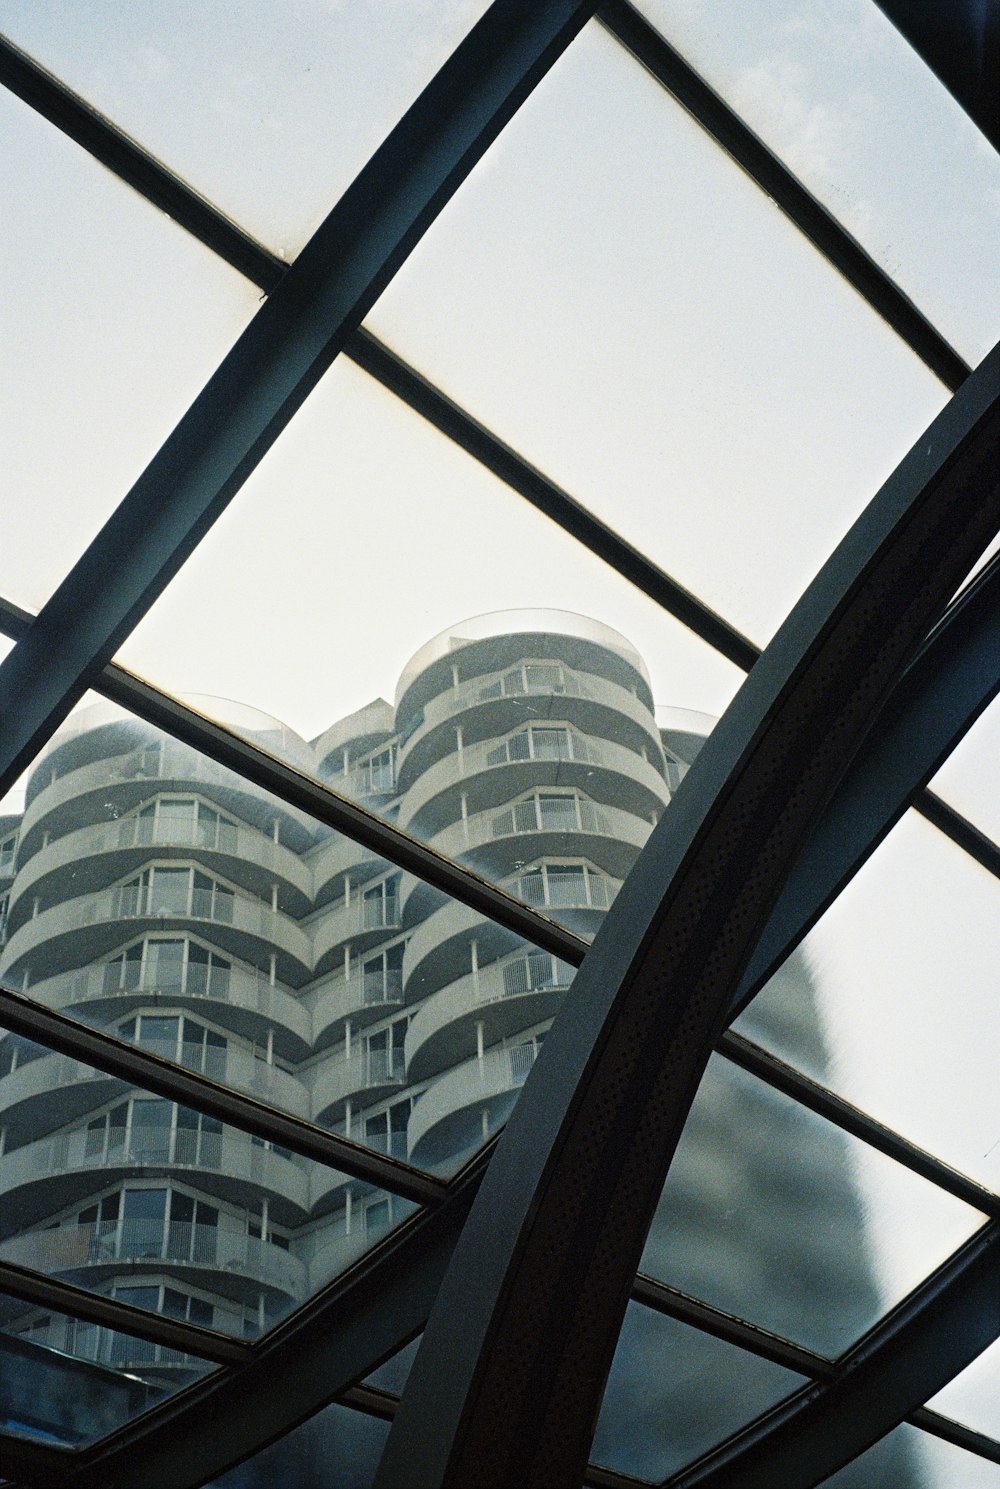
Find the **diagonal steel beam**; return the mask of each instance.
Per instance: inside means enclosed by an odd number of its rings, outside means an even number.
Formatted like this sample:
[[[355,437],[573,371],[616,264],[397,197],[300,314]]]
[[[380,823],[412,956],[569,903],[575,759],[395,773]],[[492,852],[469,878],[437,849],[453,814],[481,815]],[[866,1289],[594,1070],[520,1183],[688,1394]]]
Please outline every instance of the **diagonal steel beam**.
[[[509,119],[587,21],[596,0],[496,0],[359,174],[285,275],[150,464],[0,668],[0,795],[4,794],[90,684],[220,514],[322,376],[401,263]]]
[[[972,565],[1000,526],[1000,490],[995,483],[1000,432],[1000,351],[998,347],[965,383],[879,492],[789,616],[695,762],[597,935],[500,1140],[438,1295],[379,1468],[377,1488],[532,1485],[574,1489],[585,1470],[589,1441],[648,1226],[701,1076],[776,896],[876,716]]]
[[[26,1302],[76,1317],[223,1365],[244,1365],[251,1357],[251,1345],[212,1329],[168,1317],[88,1290],[55,1277],[0,1260],[0,1292]]]
[[[971,369],[935,327],[847,230],[803,185],[628,0],[601,0],[597,14],[602,23],[637,58],[776,204],[950,390],[955,391]]]
[[[439,1203],[447,1191],[445,1182],[390,1156],[377,1153],[301,1118],[295,1117],[204,1075],[42,1006],[26,996],[0,986],[0,1027],[85,1062],[114,1077],[193,1107],[234,1127],[283,1146],[308,1159],[378,1185],[422,1205]]]
[[[1000,1225],[992,1221],[837,1363],[835,1378],[805,1387],[697,1464],[665,1481],[672,1489],[792,1489],[810,1489],[863,1452],[908,1417],[1000,1336]]]

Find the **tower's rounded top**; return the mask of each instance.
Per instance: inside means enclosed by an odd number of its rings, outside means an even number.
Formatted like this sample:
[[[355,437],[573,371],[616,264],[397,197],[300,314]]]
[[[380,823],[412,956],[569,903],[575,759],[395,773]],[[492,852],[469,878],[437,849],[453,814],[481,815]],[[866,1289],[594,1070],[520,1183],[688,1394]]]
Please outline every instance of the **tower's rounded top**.
[[[396,690],[397,706],[415,679],[434,662],[469,644],[496,636],[537,633],[569,636],[601,646],[621,656],[649,683],[649,675],[640,653],[620,632],[592,618],[565,610],[540,608],[526,608],[496,611],[471,617],[450,626],[420,647],[403,669]]]

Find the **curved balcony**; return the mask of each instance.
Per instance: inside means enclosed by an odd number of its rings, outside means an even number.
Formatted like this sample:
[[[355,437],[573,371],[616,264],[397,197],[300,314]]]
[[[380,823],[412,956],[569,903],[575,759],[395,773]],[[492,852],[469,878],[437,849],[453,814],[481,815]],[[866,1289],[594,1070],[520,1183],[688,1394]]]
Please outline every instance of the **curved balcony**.
[[[392,968],[366,972],[359,966],[348,980],[341,979],[322,989],[313,1005],[313,1023],[314,1045],[318,1048],[342,1037],[345,1023],[349,1020],[356,1031],[383,1017],[394,1008],[402,1006],[403,1000],[402,972]]]
[[[408,1133],[410,1161],[427,1166],[443,1162],[457,1153],[463,1153],[469,1148],[470,1116],[474,1119],[484,1108],[489,1113],[492,1126],[505,1119],[536,1058],[537,1050],[534,1043],[526,1042],[512,1047],[487,1050],[482,1059],[468,1060],[445,1073],[419,1097],[410,1116]]]
[[[31,985],[31,998],[55,1010],[72,1010],[81,1005],[87,1005],[86,1022],[105,1017],[121,1017],[134,1010],[160,1002],[172,1008],[199,1014],[243,1037],[263,1043],[269,1030],[273,1031],[276,1051],[284,1058],[301,1059],[308,1053],[312,1030],[311,1016],[303,1004],[284,987],[270,984],[265,976],[238,968],[188,966],[175,986],[168,986],[151,975],[143,976],[139,966],[108,963],[62,974]]]
[[[53,841],[38,851],[18,874],[12,912],[29,891],[43,895],[57,893],[61,884],[76,894],[96,890],[142,867],[149,857],[148,848],[175,849],[187,860],[195,859],[258,897],[269,896],[275,882],[291,902],[289,909],[302,916],[312,907],[312,876],[309,869],[293,851],[252,828],[238,826],[223,819],[215,823],[131,817],[79,829]],[[13,915],[11,928],[16,929],[25,917]],[[169,851],[156,857],[170,857]]]
[[[412,1004],[472,971],[472,942],[476,941],[478,961],[485,966],[524,944],[514,933],[483,917],[481,913],[457,901],[447,901],[416,926],[404,952],[403,975],[405,1003]]]
[[[364,1105],[369,1105],[382,1099],[406,1083],[403,1049],[369,1050],[362,1048],[349,1056],[331,1060],[317,1068],[312,1090],[313,1120],[324,1125],[337,1120],[343,1115],[347,1101],[361,1098]]]
[[[194,889],[187,891],[183,909],[158,905],[153,891],[128,885],[70,900],[40,912],[12,934],[0,959],[0,976],[10,976],[28,956],[34,973],[49,976],[85,961],[94,961],[113,952],[125,935],[168,930],[180,932],[192,923],[203,922],[213,925],[212,940],[223,952],[241,959],[266,962],[272,950],[278,953],[278,975],[283,982],[302,982],[308,973],[312,950],[309,937],[293,920],[261,903],[219,891]]]
[[[64,1125],[103,1099],[98,1089],[101,1084],[126,1085],[70,1057],[54,1054],[30,1061],[0,1080],[0,1110],[13,1138],[15,1129],[35,1111],[33,1126],[36,1135],[42,1125],[50,1131]],[[190,1069],[298,1117],[307,1117],[310,1098],[301,1082],[280,1067],[257,1058],[252,1050],[236,1048],[218,1049],[195,1043],[168,1044],[153,1040],[143,1042],[139,1048]],[[44,1114],[40,1119],[35,1106],[44,1103]]]
[[[315,837],[315,823],[308,814],[264,794],[232,772],[176,742],[167,740],[160,744],[147,744],[122,755],[108,756],[65,773],[40,790],[27,807],[20,827],[23,844],[44,821],[55,834],[62,834],[106,816],[110,807],[121,816],[147,800],[155,788],[184,792],[197,788],[214,803],[249,821],[259,820],[263,827],[277,818],[293,849],[306,846]]]
[[[483,1026],[483,1042],[490,1046],[554,1017],[574,976],[573,969],[547,953],[533,950],[481,968],[431,996],[420,1007],[406,1031],[405,1054],[408,1081],[424,1081],[476,1053],[478,1024]]]
[[[255,1301],[261,1287],[298,1301],[307,1296],[308,1268],[288,1251],[257,1238],[216,1226],[135,1219],[126,1219],[82,1225],[70,1225],[14,1236],[0,1243],[0,1259],[49,1274],[68,1274],[90,1288],[124,1271],[159,1271],[168,1262],[173,1276],[242,1301]]]
[[[460,721],[469,744],[503,733],[538,716],[540,704],[544,713],[556,713],[586,734],[619,739],[640,753],[644,746],[656,762],[662,761],[662,747],[654,714],[634,692],[601,676],[550,663],[532,663],[528,672],[524,664],[474,677],[430,699],[424,706],[422,721],[400,746],[397,763],[398,788],[404,792],[430,764],[454,748],[454,725]],[[552,678],[545,677],[545,669],[551,669]]]
[[[277,1198],[302,1215],[308,1203],[308,1172],[296,1163],[238,1133],[172,1129],[136,1130],[115,1128],[100,1134],[78,1131],[48,1137],[7,1153],[0,1171],[0,1195],[17,1193],[17,1222],[30,1225],[53,1211],[86,1199],[94,1190],[96,1172],[102,1185],[144,1174],[197,1173],[199,1190],[238,1205],[257,1203],[266,1195]]]
[[[53,1131],[91,1111],[114,1094],[129,1089],[127,1084],[72,1057],[54,1053],[30,1060],[0,1079],[0,1113],[7,1132],[7,1143],[16,1144],[40,1133]]]
[[[399,893],[365,899],[363,894],[352,895],[350,902],[331,909],[315,923],[313,945],[316,977],[333,969],[343,952],[344,946],[350,944],[352,954],[361,955],[402,928]]]
[[[628,873],[652,830],[652,823],[615,807],[599,805],[583,798],[569,797],[542,803],[533,798],[490,809],[455,823],[430,839],[431,846],[449,857],[464,859],[486,877],[494,878],[511,873],[526,861],[547,856],[582,856],[621,879]]]
[[[315,849],[309,857],[309,867],[312,877],[313,903],[317,909],[344,894],[344,882],[348,877],[353,887],[379,875],[389,867],[386,860],[378,857],[367,847],[339,834],[334,834]]]
[[[337,721],[315,740],[313,748],[321,772],[329,757],[340,755],[346,747],[356,756],[373,750],[392,736],[394,729],[394,709],[385,699],[377,699],[350,715]]]
[[[586,736],[570,730],[568,743],[539,744],[529,732],[483,741],[446,756],[429,767],[401,797],[400,827],[425,838],[459,819],[463,794],[472,813],[506,803],[535,787],[576,787],[597,800],[609,799],[626,811],[648,819],[669,801],[669,790],[661,771],[637,753],[611,741]],[[560,728],[564,719],[542,720],[538,726],[546,731]]]

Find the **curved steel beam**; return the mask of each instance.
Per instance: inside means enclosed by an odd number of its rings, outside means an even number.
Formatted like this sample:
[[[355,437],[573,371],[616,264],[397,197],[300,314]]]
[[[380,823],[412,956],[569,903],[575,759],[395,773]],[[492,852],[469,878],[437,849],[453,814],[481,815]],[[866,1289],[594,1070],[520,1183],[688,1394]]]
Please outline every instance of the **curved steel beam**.
[[[1000,490],[995,486],[1000,435],[1000,347],[970,377],[875,498],[790,615],[703,749],[593,943],[498,1146],[434,1307],[375,1481],[379,1489],[409,1486],[577,1486],[585,1469],[587,1450],[648,1224],[711,1048],[722,1033],[737,988],[770,909],[803,844],[892,687],[1000,524]]]
[[[251,1346],[250,1364],[221,1371],[75,1456],[59,1483],[45,1480],[45,1489],[173,1489],[204,1482],[269,1444],[325,1405],[392,1354],[423,1326],[481,1176],[483,1159],[472,1167],[437,1210],[405,1224],[379,1247],[376,1254],[325,1289],[312,1308],[301,1310]]]
[[[879,720],[879,727],[863,744],[803,850],[778,898],[738,987],[731,1014],[734,1019],[803,937],[912,804],[969,852],[973,845],[958,836],[957,814],[935,811],[936,798],[925,792],[913,800],[1000,689],[1000,563],[994,561],[956,602],[901,679]]]
[[[516,110],[585,24],[597,0],[495,0],[356,178],[281,280],[171,435],[0,668],[0,713],[5,725],[0,747],[0,796],[12,785],[224,509],[316,384],[399,266]]]
[[[666,1480],[671,1489],[774,1489],[811,1489],[871,1446],[924,1403],[1000,1336],[1000,1224],[993,1222],[987,1226],[838,1362],[835,1379],[807,1386],[696,1465]]]

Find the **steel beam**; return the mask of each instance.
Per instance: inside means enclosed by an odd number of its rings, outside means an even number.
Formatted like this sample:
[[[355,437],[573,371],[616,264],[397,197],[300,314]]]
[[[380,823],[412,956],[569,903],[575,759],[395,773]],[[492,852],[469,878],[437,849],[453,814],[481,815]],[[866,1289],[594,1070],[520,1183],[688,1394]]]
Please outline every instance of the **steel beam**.
[[[584,25],[596,0],[495,0],[360,173],[282,279],[150,464],[0,667],[0,715],[5,720],[0,750],[0,796],[9,788],[106,664],[223,510],[301,405],[405,258],[509,119]]]
[[[994,560],[954,604],[895,688],[877,729],[862,746],[798,860],[773,909],[737,991],[732,1012],[734,1019],[823,913],[911,804],[994,873],[1000,871],[1000,851],[923,788],[1000,689],[1000,565]]]
[[[776,204],[950,390],[955,391],[971,369],[934,326],[848,231],[801,183],[628,0],[601,0],[597,14],[604,25],[657,79]]]
[[[837,1362],[836,1378],[805,1387],[697,1464],[666,1480],[671,1489],[788,1489],[811,1489],[878,1441],[937,1392],[1000,1335],[1000,1225],[993,1221]]]
[[[82,1061],[121,1080],[194,1108],[238,1129],[276,1143],[312,1161],[368,1181],[421,1205],[440,1203],[447,1191],[445,1182],[388,1155],[383,1155],[242,1093],[207,1076],[38,1004],[28,997],[0,986],[0,1027]]]
[[[1000,493],[995,484],[1000,430],[1000,353],[998,348],[966,382],[873,500],[785,622],[698,757],[599,931],[498,1145],[432,1313],[380,1466],[377,1488],[534,1485],[574,1489],[585,1470],[589,1440],[648,1225],[711,1048],[719,1038],[762,927],[805,841],[893,687],[1000,523]]]
[[[996,150],[1000,150],[1000,3],[996,0],[954,0],[944,7],[933,0],[875,0],[880,8],[971,117]]]

